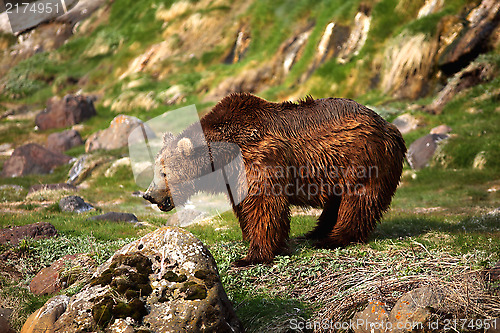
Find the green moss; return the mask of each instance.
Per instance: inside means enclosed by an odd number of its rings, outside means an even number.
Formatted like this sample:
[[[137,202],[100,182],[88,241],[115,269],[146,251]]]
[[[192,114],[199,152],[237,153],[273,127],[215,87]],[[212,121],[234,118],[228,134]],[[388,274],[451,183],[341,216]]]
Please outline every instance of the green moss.
[[[211,271],[207,270],[196,270],[194,274],[195,277],[204,281],[205,285],[208,289],[212,288],[219,280],[218,275],[215,273]]]
[[[106,296],[97,303],[92,307],[92,315],[97,325],[102,328],[106,326],[109,323],[113,316],[113,311],[112,313],[114,302],[110,296]]]
[[[188,300],[205,299],[207,296],[207,291],[205,286],[196,283],[191,281],[184,283],[184,285],[180,288],[179,289],[180,294],[184,299]]]
[[[185,274],[177,275],[175,272],[171,271],[167,271],[162,278],[170,282],[183,282],[187,280],[187,278]]]

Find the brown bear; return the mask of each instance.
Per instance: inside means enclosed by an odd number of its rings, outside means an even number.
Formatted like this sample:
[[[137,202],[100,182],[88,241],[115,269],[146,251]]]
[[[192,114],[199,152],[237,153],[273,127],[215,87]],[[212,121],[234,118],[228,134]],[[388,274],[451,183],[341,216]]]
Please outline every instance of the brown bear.
[[[233,209],[239,220],[244,240],[250,241],[247,257],[236,262],[236,266],[271,262],[275,256],[286,251],[290,225],[290,205],[324,208],[316,227],[305,236],[321,247],[333,248],[366,241],[388,207],[400,180],[406,148],[404,140],[397,128],[366,107],[352,100],[339,98],[314,99],[309,96],[297,102],[272,103],[248,93],[239,93],[226,96],[207,114],[201,118],[202,134],[196,133],[191,126],[177,136],[165,135],[164,148],[159,152],[155,165],[154,178],[144,197],[164,211],[173,209],[172,194],[174,190],[177,198],[182,197],[180,204],[192,195],[195,188],[189,180],[209,173],[215,169],[213,162],[228,163],[232,157],[221,149],[214,152],[213,145],[219,141],[238,145],[243,159],[248,192],[241,202],[233,202]],[[205,190],[212,191],[225,180],[214,177],[213,184],[207,185]],[[203,146],[203,134],[207,142]]]

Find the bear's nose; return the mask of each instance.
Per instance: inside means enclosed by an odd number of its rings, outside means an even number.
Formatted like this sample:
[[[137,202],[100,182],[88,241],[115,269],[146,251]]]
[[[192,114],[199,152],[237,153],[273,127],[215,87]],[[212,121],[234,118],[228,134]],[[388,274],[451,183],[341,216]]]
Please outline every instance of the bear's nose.
[[[148,201],[152,202],[153,198],[149,195],[150,194],[146,192],[145,194],[144,192],[143,198]]]

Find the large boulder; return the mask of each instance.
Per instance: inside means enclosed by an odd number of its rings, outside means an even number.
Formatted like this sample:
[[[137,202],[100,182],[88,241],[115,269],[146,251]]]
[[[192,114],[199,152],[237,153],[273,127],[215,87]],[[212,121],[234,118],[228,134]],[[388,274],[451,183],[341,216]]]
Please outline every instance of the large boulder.
[[[84,143],[82,139],[80,134],[75,130],[68,130],[62,132],[54,133],[50,134],[47,139],[47,148],[53,151],[63,152],[76,146],[82,145]]]
[[[55,97],[48,100],[46,109],[37,115],[35,121],[36,126],[41,130],[44,130],[52,128],[62,128],[74,125],[80,123],[89,118],[96,115],[96,111],[93,103],[94,99],[91,97],[80,95],[67,95],[62,99]]]
[[[94,151],[100,149],[109,150],[121,148],[127,146],[130,133],[138,126],[143,126],[149,138],[155,136],[152,130],[139,119],[135,117],[124,115],[117,115],[111,122],[108,128],[97,132],[93,134],[87,139],[85,148],[86,152]]]
[[[17,177],[32,174],[46,174],[50,172],[58,166],[68,163],[72,158],[69,156],[49,150],[40,145],[34,143],[30,143],[16,148],[8,160],[4,164],[2,172],[2,177]]]
[[[132,332],[144,329],[150,332],[242,332],[243,328],[221,284],[215,262],[211,254],[201,242],[191,234],[179,228],[163,227],[125,246],[114,254],[107,262],[100,266],[94,274],[91,282],[69,300],[66,310],[51,325],[54,333],[59,332],[91,331]],[[31,321],[30,325],[37,328],[37,322]]]
[[[13,245],[17,245],[20,240],[27,238],[37,239],[44,238],[48,238],[53,237],[57,235],[57,231],[55,227],[51,224],[47,222],[39,222],[37,223],[9,228],[0,229],[0,244],[5,244],[9,243]]]

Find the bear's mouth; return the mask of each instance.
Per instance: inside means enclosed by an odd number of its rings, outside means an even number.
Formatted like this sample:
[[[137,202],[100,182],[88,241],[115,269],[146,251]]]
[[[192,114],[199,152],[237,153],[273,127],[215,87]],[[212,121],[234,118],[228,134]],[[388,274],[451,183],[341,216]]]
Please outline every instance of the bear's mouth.
[[[174,206],[170,198],[167,197],[163,202],[157,204],[158,208],[163,211],[166,212],[167,212],[173,209],[174,207]]]

